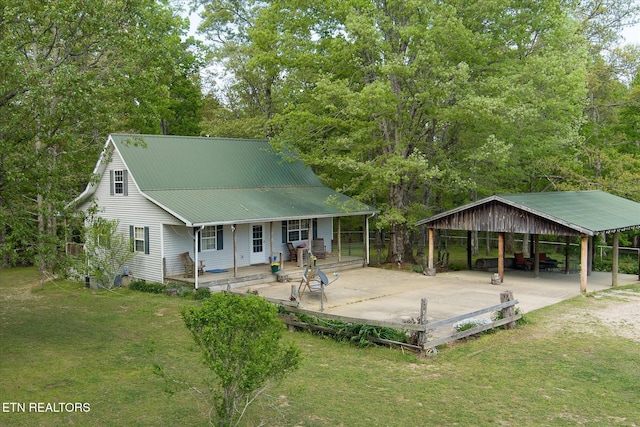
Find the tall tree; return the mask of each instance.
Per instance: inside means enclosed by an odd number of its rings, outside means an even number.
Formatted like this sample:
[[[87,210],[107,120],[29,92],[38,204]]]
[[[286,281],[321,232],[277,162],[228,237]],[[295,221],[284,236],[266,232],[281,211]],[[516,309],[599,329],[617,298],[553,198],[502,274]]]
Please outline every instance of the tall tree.
[[[106,1],[64,0],[54,2],[6,0],[0,8],[0,47],[3,53],[0,57],[0,167],[2,174],[0,193],[1,250],[5,262],[27,262],[37,255],[39,268],[43,271],[51,266],[57,251],[58,215],[64,211],[64,207],[90,178],[90,173],[107,134],[116,130],[159,132],[161,120],[172,109],[170,83],[187,72],[182,65],[195,63],[186,49],[188,44],[181,40],[187,24],[175,15],[165,2],[152,0],[110,0]]]
[[[230,47],[252,53],[250,65],[269,87],[271,104],[268,129],[276,144],[293,146],[329,185],[373,203],[382,210],[377,223],[390,231],[391,241],[388,260],[413,261],[411,224],[432,206],[424,206],[425,193],[437,194],[441,204],[450,197],[468,197],[470,192],[490,188],[519,189],[525,181],[529,187],[550,167],[544,159],[554,158],[554,163],[578,142],[577,134],[584,95],[584,47],[575,25],[560,0],[529,2],[508,0],[480,1],[456,1],[356,0],[316,2],[283,0],[270,2],[198,1],[215,12],[207,15],[206,29],[227,30],[218,40],[220,53],[231,63],[248,63]],[[505,168],[502,179],[469,173],[484,161],[488,170],[493,159]]]

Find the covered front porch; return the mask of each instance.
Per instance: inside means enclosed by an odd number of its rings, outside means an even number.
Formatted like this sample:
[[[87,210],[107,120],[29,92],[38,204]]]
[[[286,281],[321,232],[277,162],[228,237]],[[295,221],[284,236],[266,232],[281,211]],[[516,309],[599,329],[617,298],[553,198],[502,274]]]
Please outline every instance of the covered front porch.
[[[291,261],[279,262],[279,270],[274,273],[270,264],[262,264],[238,267],[234,273],[234,268],[205,271],[197,277],[197,288],[208,288],[214,291],[228,289],[245,286],[276,282],[299,281],[307,266],[306,261],[301,267],[299,262]],[[328,273],[366,266],[364,257],[344,256],[338,257],[336,254],[328,253],[325,259],[316,259],[316,267]],[[196,277],[184,277],[184,274],[165,276],[165,282],[181,283],[190,284],[196,286]]]

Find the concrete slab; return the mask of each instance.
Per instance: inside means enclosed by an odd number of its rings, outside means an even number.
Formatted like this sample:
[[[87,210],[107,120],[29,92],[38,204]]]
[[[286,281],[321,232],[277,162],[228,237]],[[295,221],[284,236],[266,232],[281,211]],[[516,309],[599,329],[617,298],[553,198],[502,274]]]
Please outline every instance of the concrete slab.
[[[504,284],[491,285],[491,272],[467,271],[439,273],[435,276],[424,276],[417,273],[368,267],[342,271],[338,279],[325,289],[328,301],[324,302],[324,312],[333,314],[365,319],[400,321],[418,317],[422,298],[427,298],[427,314],[430,322],[464,314],[500,303],[500,292],[510,290],[519,302],[518,306],[524,313],[550,305],[580,294],[580,274],[567,274],[556,272],[541,272],[538,278],[534,278],[532,272],[522,271],[506,271]],[[289,300],[292,284],[297,288],[299,281],[284,283],[273,283],[233,289],[240,292],[251,290],[270,298]],[[594,291],[611,288],[611,273],[593,272],[588,278],[587,291]],[[321,302],[319,293],[305,293],[300,300],[305,309],[320,311]],[[636,275],[618,274],[619,286],[639,282]]]

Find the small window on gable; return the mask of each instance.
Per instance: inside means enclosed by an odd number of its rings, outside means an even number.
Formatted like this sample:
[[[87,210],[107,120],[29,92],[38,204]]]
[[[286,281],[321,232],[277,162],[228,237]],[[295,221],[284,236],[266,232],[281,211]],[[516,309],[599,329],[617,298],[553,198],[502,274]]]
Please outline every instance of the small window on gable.
[[[128,175],[127,170],[110,170],[110,195],[117,195],[128,196]]]
[[[124,180],[123,171],[121,170],[118,170],[114,171],[114,190],[115,194],[124,194]]]

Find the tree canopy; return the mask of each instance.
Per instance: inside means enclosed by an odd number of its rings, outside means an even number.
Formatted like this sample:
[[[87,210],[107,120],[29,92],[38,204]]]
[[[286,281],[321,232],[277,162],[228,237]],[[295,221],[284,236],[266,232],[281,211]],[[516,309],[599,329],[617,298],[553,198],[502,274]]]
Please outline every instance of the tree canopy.
[[[5,263],[28,263],[37,255],[40,269],[48,268],[55,258],[58,228],[57,219],[65,207],[91,178],[91,172],[108,133],[115,131],[158,133],[162,132],[199,133],[198,109],[202,98],[198,79],[199,61],[190,41],[185,38],[186,24],[164,1],[146,0],[114,0],[110,1],[62,0],[54,2],[6,0],[0,8],[0,160],[0,249]]]

